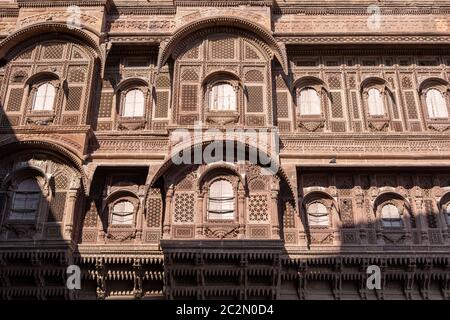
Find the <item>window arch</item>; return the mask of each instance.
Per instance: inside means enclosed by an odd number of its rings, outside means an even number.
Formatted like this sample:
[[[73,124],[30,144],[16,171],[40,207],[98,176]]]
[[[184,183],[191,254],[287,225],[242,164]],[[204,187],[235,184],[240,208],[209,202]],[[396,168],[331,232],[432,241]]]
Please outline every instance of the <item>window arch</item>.
[[[112,210],[111,225],[129,225],[133,224],[133,216],[135,208],[134,207],[133,203],[127,200],[123,200],[117,202],[113,205]]]
[[[450,203],[448,203],[445,208],[445,211],[444,211],[447,224],[450,226]]]
[[[324,227],[329,226],[330,223],[329,214],[327,207],[323,204],[319,202],[314,202],[310,204],[309,204],[307,208],[308,220],[309,225],[313,227],[315,226]]]
[[[225,180],[217,180],[211,184],[209,189],[208,196],[208,219],[227,220],[234,219],[235,213],[235,198],[234,194],[233,185],[229,181]]]
[[[389,203],[382,206],[381,212],[382,226],[386,228],[398,228],[403,226],[403,224],[400,211],[399,210],[394,204]]]
[[[300,90],[298,97],[298,103],[299,107],[300,115],[321,115],[321,102],[319,93],[315,89],[308,87]]]
[[[368,90],[368,101],[367,99],[369,114],[371,116],[383,116],[385,113],[385,108],[383,100],[383,97],[379,89],[373,88],[372,88]]]
[[[438,90],[433,88],[433,89],[428,90],[426,93],[426,103],[427,107],[428,115],[431,118],[447,118],[448,116],[448,111],[445,99],[442,93]]]
[[[228,83],[222,82],[223,83],[218,83],[212,86],[209,95],[209,111],[236,111],[237,107],[236,90],[232,85]]]
[[[49,111],[53,110],[54,102],[56,93],[56,89],[55,88],[51,83],[47,82],[38,86],[35,94],[33,100],[32,110],[37,111]]]
[[[141,90],[137,89],[133,89],[128,91],[125,95],[124,104],[122,112],[122,116],[125,117],[143,117],[144,115],[145,98],[144,94]]]
[[[9,219],[12,220],[33,221],[37,218],[40,202],[42,195],[42,191],[40,186],[38,182],[35,178],[29,178],[24,180],[18,184],[16,190],[14,191]]]

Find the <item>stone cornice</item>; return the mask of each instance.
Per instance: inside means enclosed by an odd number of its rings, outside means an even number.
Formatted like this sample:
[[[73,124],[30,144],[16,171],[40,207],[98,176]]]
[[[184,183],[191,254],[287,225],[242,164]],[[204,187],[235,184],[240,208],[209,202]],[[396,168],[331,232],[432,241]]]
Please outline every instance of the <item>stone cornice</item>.
[[[98,7],[110,5],[111,0],[43,0],[39,1],[31,0],[17,0],[18,6],[21,8],[32,8],[55,7],[65,7],[73,5],[84,7]]]
[[[338,6],[327,7],[326,5],[322,5],[315,7],[307,7],[303,5],[300,7],[296,6],[282,7],[277,7],[273,9],[273,14],[288,14],[319,15],[369,15],[374,14],[368,11],[368,5],[360,6],[356,5]],[[432,7],[428,6],[418,7],[412,7],[408,6],[400,7],[384,6],[379,4],[381,15],[421,15],[436,14],[441,15],[450,13],[450,6],[446,6]]]
[[[176,14],[176,7],[169,5],[149,5],[125,5],[115,6],[114,10],[116,14],[123,15],[172,15]]]
[[[267,6],[269,7],[273,5],[273,0],[174,0],[176,6],[183,7],[230,7],[246,5],[249,6]]]
[[[374,34],[372,35],[347,35],[329,34],[325,35],[311,34],[301,34],[297,33],[297,35],[275,34],[276,39],[286,44],[336,44],[349,43],[362,44],[366,43],[375,44],[380,44],[393,43],[391,44],[408,43],[412,44],[419,43],[424,43],[437,44],[450,43],[450,36],[445,35],[427,34],[407,34],[385,35],[387,34],[379,35]]]
[[[19,8],[16,6],[0,6],[0,18],[15,17],[17,17],[19,13]]]
[[[318,47],[313,45],[291,46],[287,48],[288,55],[320,55],[318,54],[327,55],[377,55],[380,53],[380,49],[378,45],[374,46],[366,45],[364,46],[348,47],[337,46],[332,44],[333,45]],[[403,46],[399,46],[395,45],[383,47],[383,54],[388,55],[406,54],[410,55],[413,54],[446,55],[449,53],[450,45],[443,45],[439,47],[433,46],[425,46],[422,44],[404,44]]]

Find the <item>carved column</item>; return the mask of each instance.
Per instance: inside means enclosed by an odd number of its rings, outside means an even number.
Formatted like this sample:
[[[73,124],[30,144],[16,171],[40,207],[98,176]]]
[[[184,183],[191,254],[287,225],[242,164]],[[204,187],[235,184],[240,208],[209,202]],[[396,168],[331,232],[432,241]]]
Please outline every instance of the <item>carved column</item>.
[[[272,177],[272,181],[270,193],[270,206],[269,206],[271,214],[271,219],[272,233],[271,238],[276,239],[280,239],[281,236],[280,231],[280,221],[278,216],[279,214],[278,205],[279,183],[278,179],[276,177]]]
[[[239,229],[239,233],[238,238],[243,240],[246,236],[246,230],[245,228],[247,215],[246,208],[246,201],[245,190],[239,188],[238,193],[238,220],[240,228]]]
[[[71,239],[72,235],[73,227],[74,212],[76,208],[76,202],[78,197],[78,193],[80,186],[80,177],[77,176],[72,179],[68,193],[67,199],[67,203],[65,207],[65,211],[64,232],[64,239]]]
[[[195,237],[198,238],[203,238],[204,219],[203,219],[205,214],[207,214],[207,207],[204,203],[205,193],[200,190],[199,189],[198,195],[196,199],[195,211],[194,216],[194,222],[196,230],[195,231]]]
[[[166,210],[166,214],[164,215],[163,230],[163,239],[170,239],[170,217],[172,214],[172,201],[174,192],[173,187],[174,186],[170,186],[167,191],[166,196],[166,205],[167,203]]]

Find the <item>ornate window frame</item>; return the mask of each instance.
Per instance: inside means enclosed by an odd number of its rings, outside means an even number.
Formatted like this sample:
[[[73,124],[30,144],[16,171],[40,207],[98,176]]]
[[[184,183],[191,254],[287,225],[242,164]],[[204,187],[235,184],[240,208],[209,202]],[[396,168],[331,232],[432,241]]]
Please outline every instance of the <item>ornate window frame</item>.
[[[319,190],[312,190],[303,198],[302,209],[304,215],[304,219],[306,219],[308,227],[311,230],[319,231],[322,230],[329,230],[338,227],[340,218],[337,205],[335,201],[330,195]],[[309,225],[309,220],[310,222],[308,210],[309,206],[314,203],[319,203],[325,206],[327,210],[328,214],[328,225]]]
[[[379,202],[376,206],[376,213],[377,221],[379,226],[382,230],[391,231],[404,231],[409,230],[411,226],[408,221],[410,214],[405,201],[394,197],[390,197],[382,202]],[[395,206],[398,210],[400,216],[401,226],[394,226],[388,227],[383,224],[382,209],[387,205],[391,205]]]
[[[392,130],[392,126],[391,122],[394,118],[393,119],[392,109],[395,103],[394,92],[389,83],[385,79],[378,77],[369,77],[362,81],[360,85],[360,89],[361,99],[363,107],[363,112],[365,116],[367,128],[372,131],[381,132],[385,131]],[[383,104],[384,114],[380,115],[374,115],[370,114],[369,105],[369,91],[372,89],[377,89],[380,93]]]
[[[130,195],[129,192],[122,192],[118,191],[112,195],[107,203],[108,225],[108,231],[116,229],[135,229],[137,224],[137,214],[138,216],[140,202],[138,198],[133,195]],[[133,222],[130,224],[112,224],[112,220],[114,212],[113,210],[115,205],[123,201],[127,201],[133,204]]]
[[[324,120],[326,117],[326,112],[325,108],[326,106],[325,99],[327,99],[329,95],[329,90],[325,83],[321,79],[313,77],[305,77],[297,80],[294,84],[294,91],[295,97],[294,101],[295,109],[295,114],[297,119],[308,120]],[[306,89],[312,89],[316,91],[319,97],[321,105],[320,106],[320,114],[314,115],[301,115],[300,110],[299,100],[301,91]]]
[[[57,110],[61,100],[60,98],[62,90],[61,90],[64,86],[64,82],[60,80],[59,76],[53,73],[44,72],[46,73],[39,73],[31,77],[26,81],[27,91],[26,114],[26,119],[27,123],[32,123],[40,125],[45,125],[49,124],[53,122],[59,110]],[[39,87],[47,82],[55,87],[55,94],[53,104],[52,110],[34,110],[33,107],[37,92]]]
[[[150,102],[152,95],[152,89],[146,81],[142,79],[133,79],[135,78],[125,80],[118,84],[116,89],[117,121],[117,128],[120,130],[134,130],[145,129],[146,125],[148,121],[151,117],[151,109],[150,105],[153,105],[153,102]],[[144,111],[142,116],[132,117],[127,117],[123,115],[125,108],[126,97],[129,92],[134,90],[139,90],[143,92],[144,98]]]
[[[329,203],[323,199],[317,199],[309,202],[305,206],[308,223],[309,227],[313,229],[327,229],[331,227],[332,225],[332,221],[331,210],[332,208]],[[319,204],[323,205],[326,209],[327,211],[327,218],[328,222],[327,225],[325,225],[311,224],[311,219],[309,217],[313,215],[309,212],[309,207],[314,204]]]
[[[204,204],[203,207],[205,208],[204,217],[204,221],[207,223],[239,223],[239,209],[238,194],[239,188],[238,184],[239,180],[238,178],[233,176],[234,175],[229,175],[221,173],[210,178],[203,184],[203,188],[202,192],[204,200]],[[211,186],[214,182],[221,181],[219,180],[224,180],[228,182],[232,185],[234,200],[234,211],[233,218],[229,219],[211,219],[209,216],[209,194]]]
[[[418,94],[422,105],[422,111],[427,122],[429,122],[429,128],[433,130],[433,123],[448,123],[450,120],[450,94],[449,96],[450,84],[446,81],[439,78],[430,78],[423,81],[419,86]],[[439,91],[442,95],[447,108],[448,117],[431,117],[428,110],[427,97],[427,93],[433,89]]]
[[[448,227],[450,227],[450,202],[446,203],[443,207],[443,211],[445,219],[445,221]]]
[[[367,117],[370,120],[381,120],[390,121],[390,114],[389,105],[386,100],[390,98],[389,96],[391,93],[385,84],[370,84],[362,89],[362,99]],[[369,90],[375,89],[379,91],[382,99],[384,112],[383,115],[374,115],[370,114],[369,105]]]
[[[316,131],[325,127],[327,119],[327,112],[328,100],[330,99],[329,88],[323,80],[319,78],[311,76],[308,76],[297,79],[294,83],[292,88],[293,96],[294,96],[293,103],[294,112],[293,113],[295,119],[296,127],[301,128],[309,132]],[[306,88],[310,88],[316,91],[319,96],[320,102],[320,114],[314,115],[302,115],[300,111],[299,99],[300,97],[300,92]]]
[[[240,119],[243,108],[243,86],[241,80],[236,75],[226,72],[216,72],[209,75],[204,79],[202,86],[203,88],[203,103],[202,103],[206,121],[209,125],[217,125],[221,126],[225,125],[238,123]],[[220,84],[227,84],[232,86],[236,95],[236,110],[210,110],[210,106],[211,92],[214,87]]]
[[[48,211],[51,198],[51,192],[50,183],[46,175],[38,168],[32,167],[27,167],[21,168],[15,171],[7,178],[5,182],[7,186],[6,197],[3,207],[3,224],[10,225],[38,225],[47,218],[47,211]],[[36,179],[37,182],[41,189],[41,196],[36,212],[36,218],[31,220],[10,219],[10,217],[15,195],[18,190],[19,184],[28,179]]]

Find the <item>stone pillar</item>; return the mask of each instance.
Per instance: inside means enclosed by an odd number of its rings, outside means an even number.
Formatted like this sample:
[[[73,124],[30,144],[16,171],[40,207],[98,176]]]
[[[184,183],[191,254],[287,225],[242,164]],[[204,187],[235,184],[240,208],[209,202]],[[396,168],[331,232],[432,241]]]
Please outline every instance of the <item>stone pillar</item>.
[[[65,207],[64,230],[64,238],[70,240],[72,236],[73,228],[73,221],[76,207],[76,203],[80,186],[80,177],[74,177],[71,182],[67,197],[67,202]]]
[[[247,213],[246,210],[246,201],[245,190],[241,189],[243,190],[238,190],[238,222],[240,227],[239,229],[239,233],[238,238],[243,240],[246,236],[246,232],[247,233],[245,228],[246,224]]]
[[[196,230],[195,231],[195,238],[203,238],[204,215],[207,214],[207,204],[205,207],[204,203],[204,199],[205,195],[203,192],[199,191],[196,200],[196,204],[194,208],[195,211],[194,216],[194,222]]]
[[[272,189],[270,193],[270,204],[269,208],[271,215],[271,219],[272,233],[271,238],[274,239],[280,239],[281,237],[281,233],[280,231],[282,227],[282,225],[280,226],[279,212],[278,207],[278,197],[279,191],[280,190]]]
[[[138,212],[136,212],[136,239],[140,239],[142,238],[143,228],[143,220],[145,216],[145,188],[141,187],[139,190],[139,201],[140,203]]]
[[[170,239],[170,226],[171,222],[170,221],[170,217],[172,214],[172,200],[174,192],[173,187],[174,186],[170,186],[167,190],[166,199],[166,211],[164,216],[163,229],[163,239]]]

